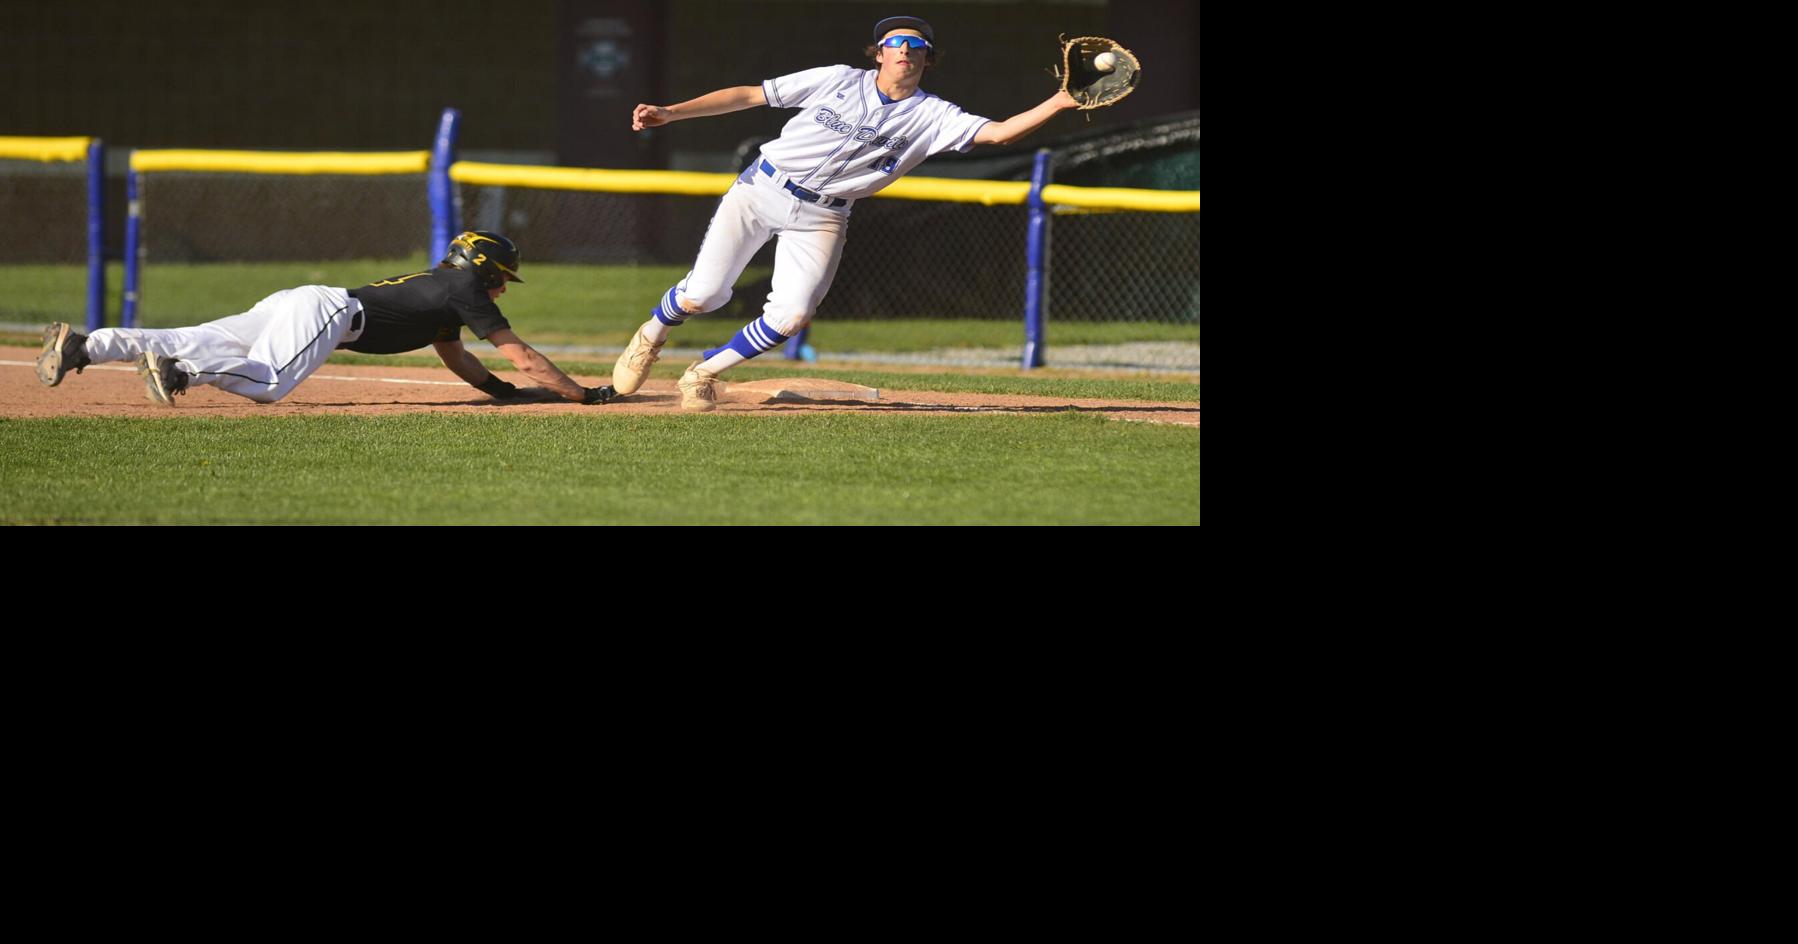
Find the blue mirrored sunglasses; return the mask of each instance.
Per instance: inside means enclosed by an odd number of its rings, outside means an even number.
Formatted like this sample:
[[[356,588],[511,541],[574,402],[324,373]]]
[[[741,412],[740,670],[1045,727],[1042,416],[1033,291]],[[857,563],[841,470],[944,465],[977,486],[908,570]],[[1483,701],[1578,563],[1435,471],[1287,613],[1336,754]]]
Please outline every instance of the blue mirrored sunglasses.
[[[885,47],[896,48],[903,46],[915,49],[928,49],[932,44],[920,37],[904,35],[896,35],[886,38],[880,45]]]

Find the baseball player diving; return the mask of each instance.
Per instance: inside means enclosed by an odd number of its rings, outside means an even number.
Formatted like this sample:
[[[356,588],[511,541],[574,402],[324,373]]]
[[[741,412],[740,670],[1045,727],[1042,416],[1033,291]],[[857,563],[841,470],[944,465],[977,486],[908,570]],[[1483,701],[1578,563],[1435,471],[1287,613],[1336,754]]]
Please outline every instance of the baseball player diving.
[[[509,238],[492,232],[465,232],[456,237],[438,268],[394,277],[352,289],[312,285],[276,292],[243,313],[193,327],[166,329],[100,329],[86,336],[59,322],[48,326],[36,368],[41,383],[58,386],[68,373],[96,363],[136,361],[150,400],[167,406],[194,385],[209,385],[264,404],[279,401],[321,367],[335,349],[374,354],[404,353],[432,345],[446,366],[461,379],[496,399],[524,396],[514,385],[493,375],[460,341],[463,326],[494,345],[516,369],[562,399],[588,404],[605,403],[613,396],[610,387],[584,388],[516,335],[496,304],[509,282],[518,282],[519,251]]]
[[[761,317],[743,327],[726,346],[708,351],[687,369],[679,382],[683,409],[702,412],[716,409],[715,380],[721,373],[786,341],[810,322],[836,275],[853,205],[889,185],[932,155],[982,144],[1009,144],[1038,129],[1058,112],[1078,106],[1065,89],[1031,109],[999,122],[972,114],[919,88],[937,55],[932,26],[921,18],[901,16],[878,21],[864,53],[876,67],[826,66],[766,80],[759,85],[725,88],[673,106],[638,104],[632,112],[632,129],[639,131],[686,119],[720,115],[763,105],[799,110],[725,194],[711,221],[691,272],[666,292],[614,366],[612,385],[620,396],[639,390],[672,330],[693,315],[718,309],[731,299],[733,285],[757,249],[779,236],[771,290]]]

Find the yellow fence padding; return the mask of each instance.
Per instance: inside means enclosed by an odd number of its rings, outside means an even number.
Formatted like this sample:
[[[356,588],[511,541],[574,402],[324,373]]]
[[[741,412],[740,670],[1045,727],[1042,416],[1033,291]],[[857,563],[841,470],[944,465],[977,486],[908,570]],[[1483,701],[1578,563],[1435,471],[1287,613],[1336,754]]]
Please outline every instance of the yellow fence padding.
[[[89,137],[0,137],[0,158],[46,162],[84,161],[93,139]]]
[[[366,175],[423,173],[428,170],[430,155],[428,151],[365,153],[317,152],[269,152],[214,150],[140,150],[132,152],[130,166],[133,171],[186,172],[235,172],[261,174],[333,174]]]

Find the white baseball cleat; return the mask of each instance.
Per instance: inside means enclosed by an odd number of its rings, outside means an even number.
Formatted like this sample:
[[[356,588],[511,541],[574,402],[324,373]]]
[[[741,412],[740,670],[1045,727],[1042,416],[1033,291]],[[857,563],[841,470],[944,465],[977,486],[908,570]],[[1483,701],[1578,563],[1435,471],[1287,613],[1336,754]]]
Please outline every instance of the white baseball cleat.
[[[703,370],[700,366],[700,362],[696,361],[688,367],[679,382],[679,388],[682,394],[682,410],[694,412],[707,412],[715,410],[717,405],[716,383],[718,374]]]
[[[612,385],[618,396],[633,394],[642,386],[666,341],[651,343],[640,328],[620,357],[613,368]]]

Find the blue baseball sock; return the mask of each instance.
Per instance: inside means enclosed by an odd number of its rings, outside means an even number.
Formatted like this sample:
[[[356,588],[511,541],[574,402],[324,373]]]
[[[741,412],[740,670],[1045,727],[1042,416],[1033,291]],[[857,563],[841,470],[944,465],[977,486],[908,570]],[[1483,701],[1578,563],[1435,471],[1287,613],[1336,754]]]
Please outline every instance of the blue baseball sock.
[[[680,307],[676,298],[677,287],[671,287],[651,313],[654,317],[664,325],[671,327],[679,326],[691,315]]]
[[[770,327],[764,318],[758,318],[741,329],[726,346],[705,351],[702,355],[702,360],[708,360],[727,350],[734,351],[744,360],[753,358],[786,342],[789,338]]]
[[[789,337],[772,329],[763,317],[746,325],[726,346],[704,351],[701,363],[704,369],[715,374],[719,373],[784,343]]]

